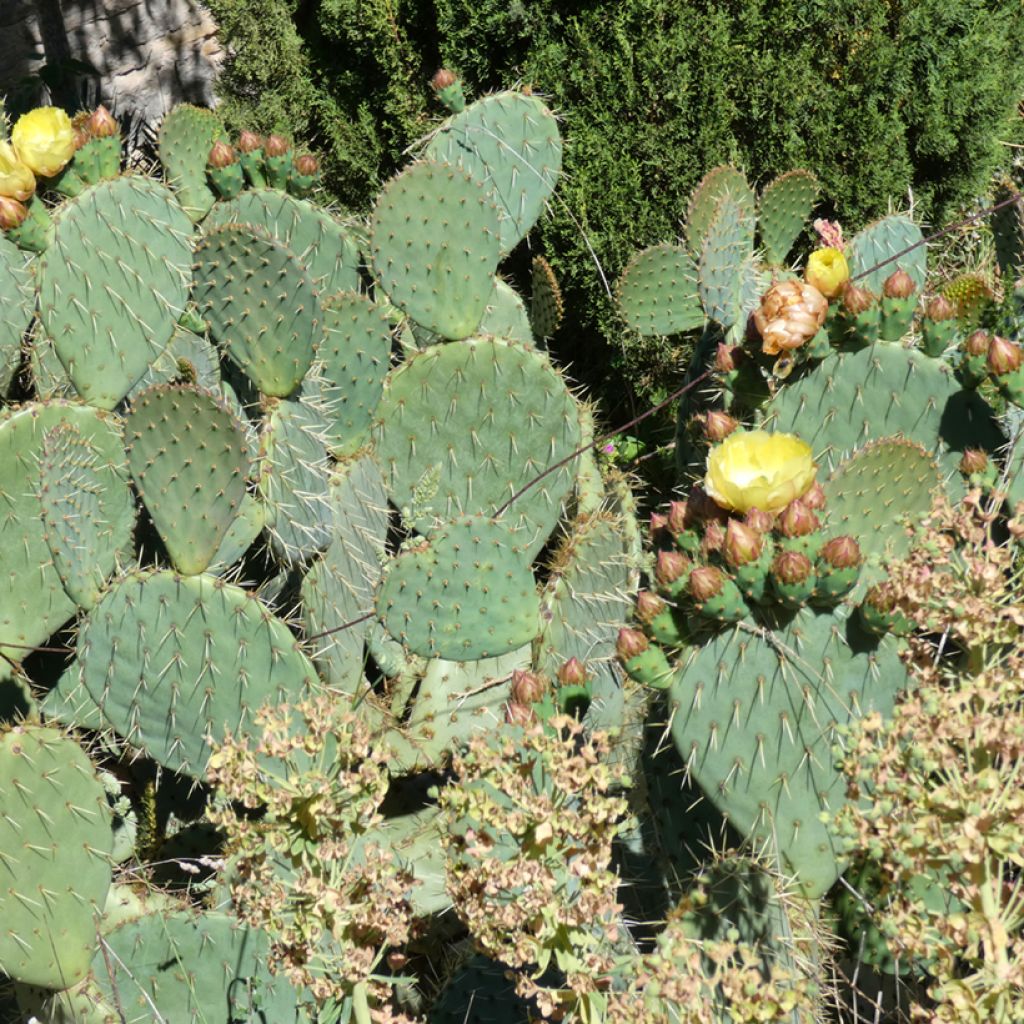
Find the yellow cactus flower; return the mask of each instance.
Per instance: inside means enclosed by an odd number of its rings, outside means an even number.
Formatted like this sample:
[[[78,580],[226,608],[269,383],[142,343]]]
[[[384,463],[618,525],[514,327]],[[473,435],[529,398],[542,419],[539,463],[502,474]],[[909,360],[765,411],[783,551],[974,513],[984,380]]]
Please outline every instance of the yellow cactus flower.
[[[704,489],[720,506],[744,514],[754,507],[769,513],[777,512],[794,500],[803,496],[813,484],[817,468],[813,461],[811,446],[793,434],[774,434],[761,430],[735,432],[710,451]]]
[[[36,182],[31,169],[18,159],[17,155],[10,143],[0,139],[0,196],[25,202],[31,197],[35,190]]]
[[[37,176],[52,177],[62,170],[75,153],[75,133],[71,119],[62,109],[54,107],[40,107],[22,115],[15,124],[11,133],[11,142],[21,161],[29,167]]]
[[[849,268],[844,254],[837,248],[822,248],[813,252],[808,259],[804,280],[815,287],[825,296],[830,299],[837,297],[850,277]]]

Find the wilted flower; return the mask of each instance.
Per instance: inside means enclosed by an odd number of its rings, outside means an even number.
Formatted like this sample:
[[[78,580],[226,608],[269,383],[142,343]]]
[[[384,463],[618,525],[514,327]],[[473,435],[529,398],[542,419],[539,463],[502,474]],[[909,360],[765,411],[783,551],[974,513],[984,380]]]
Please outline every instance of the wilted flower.
[[[11,134],[11,142],[21,162],[29,167],[37,176],[50,177],[59,173],[71,159],[76,151],[75,134],[70,117],[58,107],[39,107],[21,116],[14,125]]]
[[[36,184],[35,177],[31,169],[19,159],[17,154],[9,142],[0,140],[0,195],[23,202],[27,201],[35,191]]]
[[[735,433],[710,451],[704,486],[708,494],[720,505],[744,514],[754,507],[770,513],[777,512],[805,493],[813,484],[816,470],[810,446],[794,435],[755,430]]]
[[[796,280],[786,280],[773,285],[763,297],[760,305],[753,315],[753,320],[762,338],[762,351],[768,355],[777,355],[800,347],[813,338],[824,323],[828,312],[828,302],[824,295],[813,285]]]
[[[840,294],[850,275],[846,258],[838,248],[829,247],[816,250],[809,256],[804,276],[807,283],[813,286],[827,298],[834,298]]]

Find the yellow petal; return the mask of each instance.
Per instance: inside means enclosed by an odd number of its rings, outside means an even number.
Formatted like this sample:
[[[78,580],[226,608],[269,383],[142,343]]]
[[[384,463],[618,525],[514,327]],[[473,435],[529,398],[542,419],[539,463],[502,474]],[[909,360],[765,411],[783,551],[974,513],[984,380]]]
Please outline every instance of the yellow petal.
[[[22,115],[15,124],[11,133],[11,142],[21,162],[28,166],[37,176],[52,177],[61,171],[75,153],[75,135],[71,120],[64,110],[54,107],[40,107]]]
[[[822,248],[812,253],[809,258],[805,272],[805,281],[815,287],[827,298],[834,298],[840,294],[850,275],[847,262],[842,252],[834,248]]]
[[[735,432],[710,451],[704,487],[708,494],[723,507],[744,514],[754,507],[767,512],[776,512],[806,492],[814,482],[816,470],[810,446],[794,435],[769,433],[761,430]]]
[[[0,140],[0,196],[14,199],[24,202],[30,198],[35,190],[36,184],[35,177],[31,169],[19,160],[17,155],[10,143]]]

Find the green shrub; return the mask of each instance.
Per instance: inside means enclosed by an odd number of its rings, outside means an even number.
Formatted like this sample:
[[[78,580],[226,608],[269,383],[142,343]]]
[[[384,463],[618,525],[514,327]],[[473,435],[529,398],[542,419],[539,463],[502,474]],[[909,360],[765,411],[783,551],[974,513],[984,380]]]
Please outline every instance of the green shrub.
[[[1017,0],[888,0],[842,5],[816,0],[627,0],[613,5],[552,0],[437,0],[432,4],[394,0],[324,0],[318,5],[287,0],[207,0],[234,55],[222,82],[226,116],[233,127],[291,128],[325,149],[329,184],[346,205],[362,205],[398,163],[402,149],[428,128],[438,110],[426,82],[441,63],[458,70],[472,93],[528,81],[564,116],[566,174],[552,215],[538,231],[540,245],[564,280],[572,325],[562,338],[563,355],[601,375],[623,360],[648,398],[679,354],[677,346],[644,347],[638,357],[614,316],[594,260],[611,283],[637,248],[675,235],[691,189],[708,168],[726,159],[738,162],[755,182],[799,165],[821,177],[825,204],[851,225],[883,213],[891,199],[937,224],[984,190],[1006,152],[999,141],[1022,135],[1015,105],[1024,93],[1024,23]]]

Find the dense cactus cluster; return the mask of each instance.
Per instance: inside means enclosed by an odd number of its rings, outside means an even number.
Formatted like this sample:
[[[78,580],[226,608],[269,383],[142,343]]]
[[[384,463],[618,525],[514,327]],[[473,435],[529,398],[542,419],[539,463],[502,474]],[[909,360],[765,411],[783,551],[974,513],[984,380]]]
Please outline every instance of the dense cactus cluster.
[[[596,459],[594,415],[544,348],[563,313],[556,279],[543,259],[533,260],[529,307],[497,269],[538,220],[558,180],[562,147],[554,115],[527,89],[467,101],[453,75],[434,80],[450,112],[360,219],[316,205],[318,162],[277,136],[228,138],[211,111],[174,109],[159,134],[160,174],[122,171],[116,123],[102,110],[73,118],[47,107],[15,126],[0,172],[0,392],[0,778],[0,1021],[257,1020],[355,1024],[469,1021],[803,1022],[827,1019],[832,945],[820,902],[849,866],[862,888],[897,886],[899,858],[872,872],[857,857],[895,841],[859,799],[871,786],[850,761],[884,723],[905,719],[909,633],[938,626],[920,611],[921,573],[893,567],[919,551],[904,525],[927,517],[937,496],[991,495],[992,522],[1019,492],[1010,426],[1024,387],[1018,342],[963,330],[948,300],[918,301],[927,279],[920,231],[909,217],[890,215],[844,243],[838,224],[816,223],[823,242],[800,278],[785,265],[817,196],[813,175],[793,170],[756,193],[734,167],[712,170],[690,200],[684,242],[641,252],[618,283],[624,319],[647,334],[702,329],[690,378],[714,381],[682,404],[677,449],[687,494],[653,516],[645,553],[628,480]],[[870,928],[872,962],[894,970],[892,931],[846,902],[839,925]],[[953,893],[968,913],[978,892],[964,885]],[[658,908],[641,924],[631,912],[652,897]],[[922,939],[904,945],[925,969]]]

